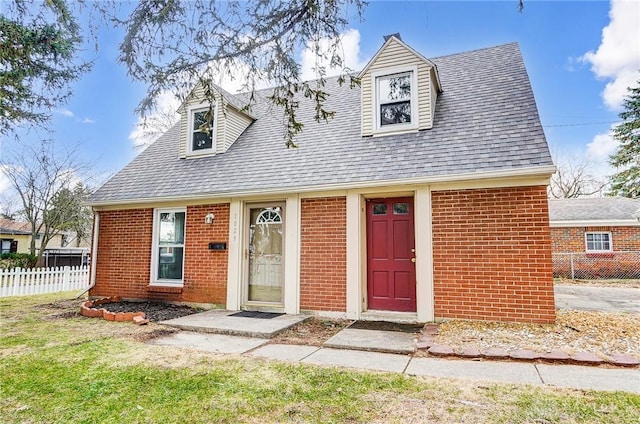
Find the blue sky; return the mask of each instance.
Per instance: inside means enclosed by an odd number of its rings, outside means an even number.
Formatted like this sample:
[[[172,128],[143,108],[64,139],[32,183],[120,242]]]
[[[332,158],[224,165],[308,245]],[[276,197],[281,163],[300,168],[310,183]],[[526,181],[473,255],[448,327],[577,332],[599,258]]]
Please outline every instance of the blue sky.
[[[526,0],[524,13],[517,12],[517,0],[505,0],[493,2],[372,1],[365,10],[363,23],[354,17],[345,34],[345,55],[349,64],[356,69],[366,63],[382,44],[384,35],[399,32],[406,43],[429,58],[512,42],[519,43],[528,70],[543,126],[552,151],[567,155],[589,158],[600,173],[606,173],[606,158],[615,145],[608,134],[611,125],[616,122],[626,81],[637,81],[640,77],[640,1],[544,1]],[[76,146],[81,160],[95,163],[94,169],[103,177],[123,168],[139,152],[130,136],[138,120],[133,111],[144,94],[144,85],[131,82],[124,67],[117,63],[117,46],[123,34],[118,30],[101,28],[99,35],[99,52],[87,51],[86,55],[95,59],[94,69],[74,85],[74,94],[68,104],[56,111],[52,122],[53,136],[60,143]],[[0,154],[15,141],[8,139],[0,143]],[[43,133],[30,133],[27,138],[37,139]]]

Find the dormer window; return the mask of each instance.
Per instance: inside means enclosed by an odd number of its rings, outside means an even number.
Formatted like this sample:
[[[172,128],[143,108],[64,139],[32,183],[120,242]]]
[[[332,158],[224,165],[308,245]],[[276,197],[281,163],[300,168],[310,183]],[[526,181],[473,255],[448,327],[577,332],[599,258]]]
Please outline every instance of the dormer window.
[[[404,68],[399,68],[372,73],[373,85],[375,92],[373,105],[375,109],[375,132],[399,131],[418,128],[417,75],[417,67],[411,66]]]
[[[396,75],[381,77],[378,78],[378,87],[380,98],[380,126],[391,125],[411,122],[411,73],[404,73]]]
[[[188,149],[190,154],[202,154],[214,152],[215,124],[213,117],[214,116],[215,106],[211,107],[193,107],[189,109],[189,131]]]

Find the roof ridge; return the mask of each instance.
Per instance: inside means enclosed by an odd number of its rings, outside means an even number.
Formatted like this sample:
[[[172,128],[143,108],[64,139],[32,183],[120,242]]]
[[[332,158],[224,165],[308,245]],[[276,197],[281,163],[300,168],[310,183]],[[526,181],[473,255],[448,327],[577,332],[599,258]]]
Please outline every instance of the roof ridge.
[[[428,60],[432,61],[473,53],[509,46],[516,46],[519,50],[519,43],[515,41],[512,42],[474,49],[462,52],[453,53],[434,57],[428,57],[415,49],[414,50]],[[220,86],[219,87],[227,92],[232,97],[236,98],[241,101],[244,100],[237,97],[250,95],[252,93],[259,93],[271,91],[278,86],[272,86],[250,91],[244,91],[236,93],[231,93]],[[359,71],[348,72],[347,75],[358,75],[362,70],[357,70]],[[340,75],[325,76],[324,80],[329,80]],[[308,80],[304,82],[312,83],[319,80],[322,78],[318,78],[314,79]],[[407,46],[411,47],[407,43]]]

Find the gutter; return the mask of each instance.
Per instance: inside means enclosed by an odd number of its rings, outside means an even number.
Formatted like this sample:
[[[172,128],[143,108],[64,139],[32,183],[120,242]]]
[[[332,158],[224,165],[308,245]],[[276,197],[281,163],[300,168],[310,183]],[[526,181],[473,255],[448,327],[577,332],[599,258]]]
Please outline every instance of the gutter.
[[[550,227],[594,227],[609,226],[632,227],[636,227],[640,226],[640,219],[636,220],[626,219],[593,220],[550,220]]]
[[[89,287],[80,293],[76,298],[77,299],[86,293],[94,287],[96,282],[97,257],[98,239],[99,232],[100,212],[94,210],[94,218],[92,240],[92,246],[90,260],[90,283]]]

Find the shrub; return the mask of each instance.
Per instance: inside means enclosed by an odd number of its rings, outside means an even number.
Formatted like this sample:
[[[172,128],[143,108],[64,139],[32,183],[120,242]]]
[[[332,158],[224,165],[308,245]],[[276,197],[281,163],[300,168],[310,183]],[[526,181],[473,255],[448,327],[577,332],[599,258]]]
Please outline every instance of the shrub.
[[[36,266],[37,257],[33,255],[26,253],[5,253],[0,255],[0,269],[25,268],[32,268]]]

